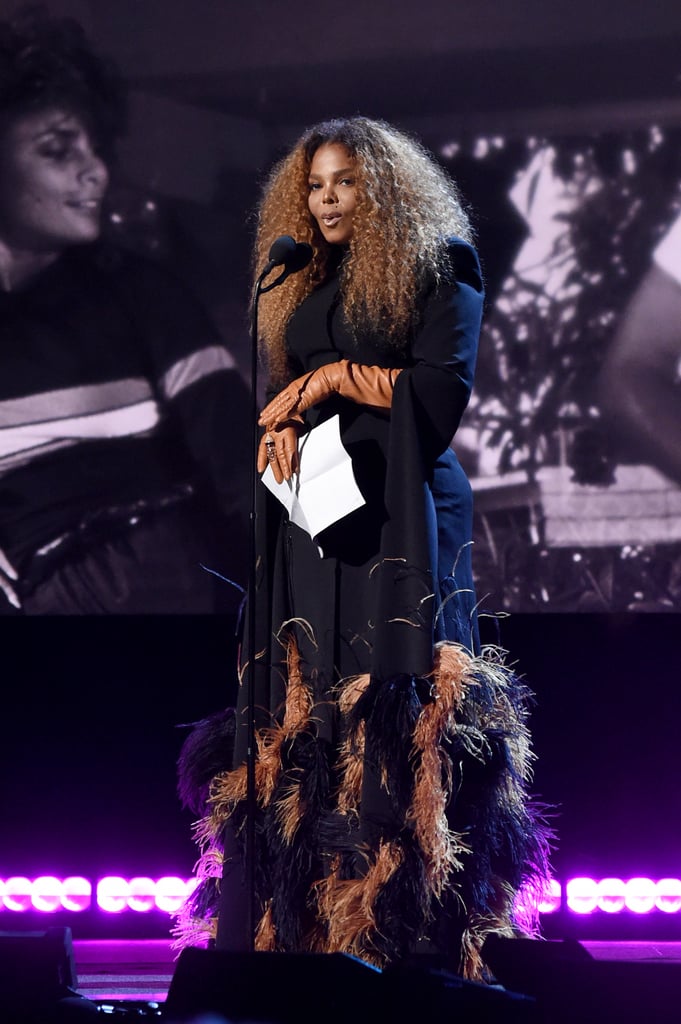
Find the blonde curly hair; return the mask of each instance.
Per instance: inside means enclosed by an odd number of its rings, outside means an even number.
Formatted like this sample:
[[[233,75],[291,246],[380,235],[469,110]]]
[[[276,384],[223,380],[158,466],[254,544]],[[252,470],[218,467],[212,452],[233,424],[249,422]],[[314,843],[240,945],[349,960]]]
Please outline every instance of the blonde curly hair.
[[[472,228],[455,183],[419,142],[384,122],[358,117],[325,121],[307,130],[285,157],[274,166],[264,186],[258,207],[253,269],[254,287],[274,239],[285,233],[312,246],[313,256],[307,267],[261,297],[259,312],[259,348],[273,384],[284,384],[287,374],[285,334],[289,318],[305,297],[327,277],[338,250],[325,241],[308,208],[308,176],[314,153],[324,144],[342,144],[356,161],[357,178],[353,233],[341,265],[340,285],[345,314],[355,334],[367,330],[378,333],[394,351],[402,351],[416,315],[418,292],[428,280],[437,283],[450,268],[443,240],[453,235],[472,241]]]

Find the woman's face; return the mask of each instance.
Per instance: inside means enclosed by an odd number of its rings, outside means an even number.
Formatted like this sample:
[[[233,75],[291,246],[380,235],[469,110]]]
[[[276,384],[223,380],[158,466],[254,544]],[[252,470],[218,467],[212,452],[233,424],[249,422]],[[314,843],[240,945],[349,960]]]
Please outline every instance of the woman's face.
[[[24,115],[12,122],[0,140],[0,239],[9,247],[41,253],[58,251],[67,246],[95,240],[99,236],[101,204],[108,184],[108,170],[95,152],[88,132],[79,116],[60,109],[49,109]]]
[[[309,190],[308,203],[310,211],[326,241],[332,244],[346,245],[353,235],[353,221],[357,203],[356,190],[356,161],[342,144],[334,143],[325,143],[317,149],[312,159],[308,179]]]

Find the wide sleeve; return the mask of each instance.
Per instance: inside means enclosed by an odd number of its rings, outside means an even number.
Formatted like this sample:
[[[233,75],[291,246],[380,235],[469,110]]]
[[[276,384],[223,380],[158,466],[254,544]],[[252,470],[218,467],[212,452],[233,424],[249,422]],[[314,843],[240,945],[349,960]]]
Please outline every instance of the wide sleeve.
[[[455,238],[448,244],[453,271],[451,279],[427,293],[420,322],[411,347],[411,365],[397,378],[394,403],[402,402],[402,392],[409,392],[408,402],[417,418],[417,427],[426,453],[432,458],[442,453],[449,445],[458,427],[469,400],[473,384],[484,301],[484,291],[480,266],[476,252],[468,243]]]
[[[426,675],[432,668],[434,634],[435,596],[437,592],[436,564],[432,556],[436,543],[429,485],[436,460],[448,447],[468,402],[472,385],[484,297],[479,265],[475,252],[467,243],[457,240],[451,243],[453,278],[426,297],[421,325],[414,339],[411,364],[397,378],[392,405],[384,498],[387,517],[381,536],[381,554],[376,575],[378,586],[375,641],[372,657],[372,673],[376,679],[390,679],[401,674]]]

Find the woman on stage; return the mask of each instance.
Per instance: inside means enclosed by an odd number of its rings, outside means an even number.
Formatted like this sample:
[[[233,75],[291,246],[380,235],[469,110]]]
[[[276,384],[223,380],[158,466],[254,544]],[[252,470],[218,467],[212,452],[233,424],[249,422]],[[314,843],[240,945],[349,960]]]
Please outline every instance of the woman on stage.
[[[472,499],[470,486],[451,445],[471,393],[484,299],[483,281],[469,221],[455,185],[419,143],[384,122],[355,117],[325,122],[308,130],[270,173],[259,207],[254,273],[257,280],[273,240],[284,233],[312,246],[312,262],[262,298],[258,338],[268,375],[268,401],[262,411],[258,471],[296,484],[301,438],[335,416],[364,504],[313,537],[291,521],[269,490],[259,485],[254,638],[243,638],[234,754],[210,780],[208,806],[197,832],[202,849],[201,880],[176,930],[181,944],[212,940],[222,949],[248,949],[243,843],[247,834],[247,720],[249,681],[254,695],[256,734],[255,900],[258,910],[256,950],[344,952],[381,967],[423,953],[437,956],[469,979],[485,977],[480,951],[487,933],[530,934],[534,928],[532,900],[547,877],[548,833],[527,792],[532,755],[527,725],[527,692],[496,650],[480,649],[471,555]],[[189,739],[181,761],[185,791],[200,780],[202,755],[214,765],[216,739],[207,725]]]

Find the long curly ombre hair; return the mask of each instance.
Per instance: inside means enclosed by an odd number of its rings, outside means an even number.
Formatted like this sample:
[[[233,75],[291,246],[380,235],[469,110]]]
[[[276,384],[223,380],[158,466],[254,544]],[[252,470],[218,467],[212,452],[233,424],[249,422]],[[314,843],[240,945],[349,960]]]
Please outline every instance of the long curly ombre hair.
[[[313,247],[313,257],[308,266],[262,296],[259,314],[259,347],[272,384],[284,384],[287,376],[286,327],[294,310],[337,264],[338,248],[325,241],[308,207],[308,177],[313,156],[323,144],[341,144],[356,161],[356,206],[353,219],[353,233],[340,265],[340,285],[345,314],[355,334],[368,331],[377,333],[393,351],[403,352],[416,317],[418,293],[427,281],[437,284],[450,269],[444,239],[454,235],[471,242],[472,228],[456,185],[419,142],[384,122],[358,117],[325,121],[305,131],[288,155],[279,161],[267,178],[257,210],[257,228],[253,267],[254,285],[276,237],[286,234]]]

